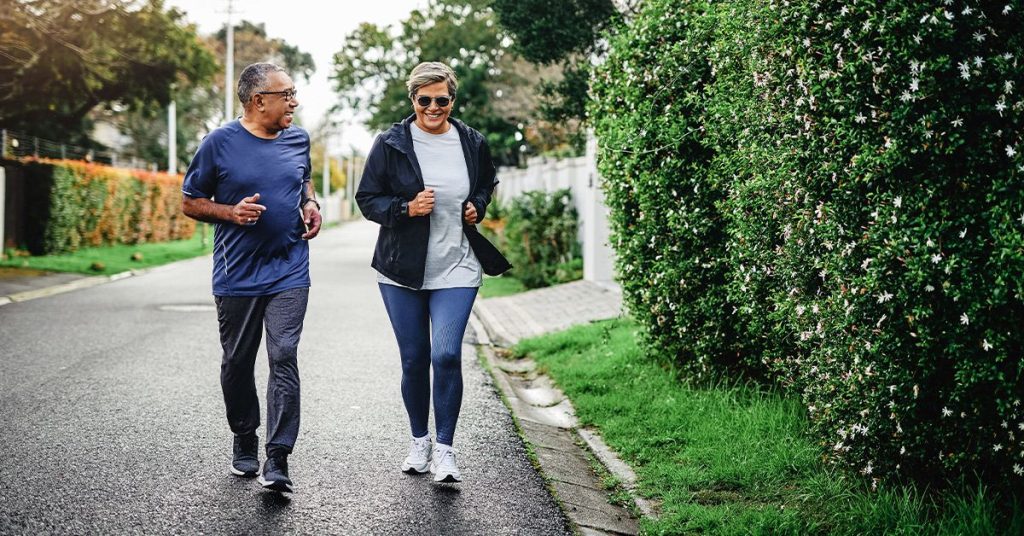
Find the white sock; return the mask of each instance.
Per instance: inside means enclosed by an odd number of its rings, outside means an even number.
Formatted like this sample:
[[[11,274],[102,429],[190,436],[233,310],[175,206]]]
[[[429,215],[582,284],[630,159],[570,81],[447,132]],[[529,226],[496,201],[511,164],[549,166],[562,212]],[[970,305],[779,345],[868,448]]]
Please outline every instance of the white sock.
[[[429,443],[430,441],[430,435],[429,433],[422,437],[414,437],[413,440],[418,443],[422,444],[423,443]]]

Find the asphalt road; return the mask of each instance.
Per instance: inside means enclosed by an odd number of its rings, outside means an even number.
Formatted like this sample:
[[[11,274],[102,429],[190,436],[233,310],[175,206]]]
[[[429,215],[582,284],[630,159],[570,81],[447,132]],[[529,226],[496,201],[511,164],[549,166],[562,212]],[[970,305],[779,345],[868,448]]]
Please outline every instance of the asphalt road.
[[[290,466],[297,491],[289,497],[262,490],[256,482],[229,475],[231,435],[225,422],[219,380],[220,350],[210,285],[210,258],[195,259],[134,277],[83,290],[0,307],[0,534],[165,534],[571,534],[564,517],[530,463],[508,413],[473,354],[464,355],[465,395],[456,440],[464,483],[444,486],[398,471],[407,449],[409,432],[400,396],[398,353],[369,262],[377,226],[361,221],[327,231],[312,242],[313,284],[299,356],[302,385],[302,426]],[[261,351],[256,374],[262,401],[266,378],[266,355]]]

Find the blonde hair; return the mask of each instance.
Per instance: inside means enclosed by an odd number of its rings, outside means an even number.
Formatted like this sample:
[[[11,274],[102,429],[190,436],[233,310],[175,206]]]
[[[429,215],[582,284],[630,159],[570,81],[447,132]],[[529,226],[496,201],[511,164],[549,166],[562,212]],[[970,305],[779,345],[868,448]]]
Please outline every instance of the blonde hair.
[[[454,98],[458,87],[458,82],[454,71],[446,64],[439,62],[424,62],[419,64],[412,70],[406,83],[410,98],[414,97],[419,89],[424,86],[440,82],[446,82],[450,98]]]

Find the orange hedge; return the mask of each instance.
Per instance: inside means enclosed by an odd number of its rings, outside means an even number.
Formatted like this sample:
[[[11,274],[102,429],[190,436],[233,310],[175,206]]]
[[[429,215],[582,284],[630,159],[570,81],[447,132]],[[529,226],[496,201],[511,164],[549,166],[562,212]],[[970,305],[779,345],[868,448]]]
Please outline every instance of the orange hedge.
[[[120,243],[129,244],[190,238],[195,230],[195,221],[185,216],[180,209],[182,176],[158,172],[116,168],[104,165],[79,161],[39,159],[26,162],[32,175],[49,177],[49,207],[44,240],[44,254],[73,251],[83,246],[95,246]]]

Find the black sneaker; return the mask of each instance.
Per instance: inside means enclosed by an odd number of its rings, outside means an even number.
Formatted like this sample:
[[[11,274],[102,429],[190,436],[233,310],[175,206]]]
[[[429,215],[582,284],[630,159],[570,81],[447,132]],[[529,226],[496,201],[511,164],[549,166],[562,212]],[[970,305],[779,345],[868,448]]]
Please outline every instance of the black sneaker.
[[[287,457],[283,456],[274,456],[267,459],[264,463],[262,472],[257,481],[265,488],[280,492],[293,492],[292,482],[288,475]]]
[[[233,474],[241,477],[250,478],[256,477],[259,471],[258,448],[259,437],[254,433],[247,435],[235,435],[233,443],[233,458],[230,469]]]

